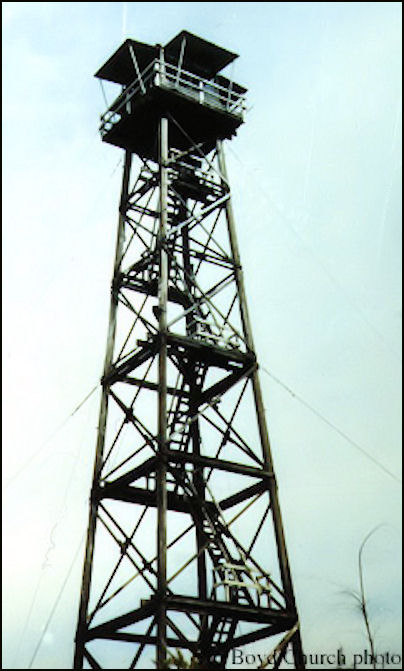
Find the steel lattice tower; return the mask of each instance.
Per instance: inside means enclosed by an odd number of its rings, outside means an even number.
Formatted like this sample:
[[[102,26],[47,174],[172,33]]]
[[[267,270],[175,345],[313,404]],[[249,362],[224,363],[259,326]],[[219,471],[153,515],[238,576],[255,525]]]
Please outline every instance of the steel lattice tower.
[[[74,668],[149,668],[155,661],[161,669],[168,654],[178,648],[196,657],[203,668],[225,669],[231,649],[268,638],[268,655],[273,647],[274,669],[288,661],[289,668],[304,669],[299,626],[248,313],[222,141],[233,136],[243,121],[245,89],[218,73],[238,56],[184,31],[163,47],[127,40],[100,69],[95,76],[122,85],[122,92],[101,119],[102,140],[125,149],[125,156],[98,433],[74,663]],[[139,170],[132,169],[133,160],[139,161]]]

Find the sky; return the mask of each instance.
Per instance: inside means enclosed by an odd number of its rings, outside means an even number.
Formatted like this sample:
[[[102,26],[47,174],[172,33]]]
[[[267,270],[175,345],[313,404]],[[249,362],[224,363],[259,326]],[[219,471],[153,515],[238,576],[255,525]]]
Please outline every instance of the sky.
[[[401,3],[262,3],[68,3],[4,2],[3,8],[3,420],[3,668],[71,668],[98,411],[98,390],[72,417],[68,417],[99,381],[103,363],[123,152],[100,141],[97,122],[106,105],[94,73],[127,36],[152,44],[166,42],[184,28],[241,55],[226,73],[248,89],[246,122],[225,148],[257,356],[262,368],[261,379],[305,651],[361,653],[367,646],[364,625],[350,592],[358,589],[358,550],[365,536],[377,526],[364,551],[365,584],[378,653],[401,654],[400,570],[401,340]],[[105,89],[110,103],[115,91]]]

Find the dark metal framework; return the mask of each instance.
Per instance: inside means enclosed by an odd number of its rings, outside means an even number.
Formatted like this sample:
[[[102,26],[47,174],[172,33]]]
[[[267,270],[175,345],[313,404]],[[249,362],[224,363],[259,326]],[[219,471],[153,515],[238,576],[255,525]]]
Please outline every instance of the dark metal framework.
[[[198,659],[204,668],[225,668],[231,650],[270,637],[273,649],[272,668],[280,668],[290,652],[289,667],[304,669],[300,633],[250,325],[221,137],[214,146],[192,139],[176,118],[172,107],[159,113],[157,157],[141,157],[136,179],[132,180],[132,152],[126,150],[111,299],[108,340],[102,384],[102,395],[74,664],[74,668],[138,668],[163,667],[167,654],[179,648]],[[181,136],[183,141],[172,144],[169,138]]]

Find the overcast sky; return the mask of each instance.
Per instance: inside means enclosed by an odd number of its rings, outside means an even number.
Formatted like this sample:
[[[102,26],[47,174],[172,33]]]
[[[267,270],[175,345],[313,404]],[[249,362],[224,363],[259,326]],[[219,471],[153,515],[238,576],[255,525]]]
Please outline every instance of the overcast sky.
[[[100,141],[97,120],[106,105],[94,73],[127,36],[150,43],[164,43],[184,28],[241,55],[227,73],[249,89],[246,122],[226,150],[255,341],[260,363],[299,397],[294,397],[280,384],[262,371],[261,378],[306,652],[363,651],[367,644],[362,620],[346,590],[358,588],[357,557],[361,541],[372,528],[381,525],[364,552],[365,582],[378,652],[400,653],[400,484],[301,403],[300,397],[400,479],[401,337],[401,3],[153,3],[34,3],[4,2],[3,6],[4,104],[3,344],[4,472],[4,668],[27,668],[65,580],[64,591],[31,668],[60,669],[71,667],[84,548],[83,542],[95,444],[99,395],[95,393],[77,414],[56,430],[99,380],[103,363],[123,152]]]

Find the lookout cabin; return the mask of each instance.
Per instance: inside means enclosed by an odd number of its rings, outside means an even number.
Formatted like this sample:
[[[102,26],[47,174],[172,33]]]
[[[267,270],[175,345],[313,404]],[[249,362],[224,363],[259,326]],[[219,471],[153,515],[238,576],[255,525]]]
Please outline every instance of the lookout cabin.
[[[206,153],[214,147],[218,139],[231,138],[242,123],[245,109],[245,88],[219,73],[239,56],[186,31],[182,31],[165,46],[151,45],[128,39],[119,48],[95,74],[98,79],[116,83],[123,87],[120,94],[101,117],[100,133],[104,141],[133,152],[144,158],[157,158],[158,122],[163,115],[169,118],[169,147],[187,151],[194,144]]]

